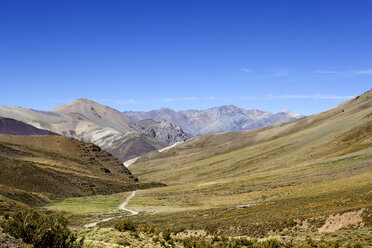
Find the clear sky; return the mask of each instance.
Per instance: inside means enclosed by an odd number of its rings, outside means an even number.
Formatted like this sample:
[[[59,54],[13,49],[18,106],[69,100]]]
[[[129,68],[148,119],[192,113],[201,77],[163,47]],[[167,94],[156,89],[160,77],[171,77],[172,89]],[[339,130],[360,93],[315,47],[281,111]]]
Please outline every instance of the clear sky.
[[[13,105],[37,109],[47,110],[78,98],[85,97],[121,110],[147,110],[165,107],[177,109],[199,109],[228,104],[232,104],[249,109],[255,108],[275,112],[285,109],[307,115],[326,110],[351,97],[362,93],[372,88],[372,1],[368,0],[161,0],[43,0],[0,0],[0,105]]]

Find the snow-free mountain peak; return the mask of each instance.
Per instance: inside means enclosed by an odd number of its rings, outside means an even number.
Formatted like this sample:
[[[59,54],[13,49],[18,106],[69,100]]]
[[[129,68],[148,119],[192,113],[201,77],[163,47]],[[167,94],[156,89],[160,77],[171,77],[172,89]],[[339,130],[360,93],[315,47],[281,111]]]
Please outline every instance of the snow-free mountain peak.
[[[78,118],[86,118],[99,124],[103,126],[109,126],[114,128],[119,131],[127,133],[139,132],[135,124],[128,116],[124,115],[120,112],[112,108],[98,103],[92,100],[85,98],[79,98],[67,104],[56,107],[51,111],[62,113],[75,115]]]
[[[274,114],[269,112],[256,109],[247,110],[243,108],[232,105],[225,105],[217,107],[211,108],[204,110],[186,110],[177,112],[173,110],[164,108],[147,112],[137,112],[133,111],[125,112],[133,121],[139,121],[145,119],[152,119],[156,121],[161,121],[165,120],[181,127],[185,131],[193,135],[196,135],[211,132],[226,132],[244,130],[277,124],[293,120],[301,117],[300,115],[289,113],[291,112],[281,112]]]

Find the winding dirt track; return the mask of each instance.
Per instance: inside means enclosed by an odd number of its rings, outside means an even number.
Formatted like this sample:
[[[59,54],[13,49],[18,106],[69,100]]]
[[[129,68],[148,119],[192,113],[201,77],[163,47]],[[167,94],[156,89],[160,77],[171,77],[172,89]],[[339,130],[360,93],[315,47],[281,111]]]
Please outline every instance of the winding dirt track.
[[[138,213],[137,211],[131,210],[127,208],[126,209],[126,205],[130,202],[128,201],[132,200],[130,199],[134,197],[137,191],[133,191],[131,195],[128,197],[127,198],[124,202],[120,204],[118,208],[121,210],[127,211],[131,213],[130,215],[127,216],[137,215]]]
[[[138,213],[137,211],[131,210],[127,208],[126,207],[126,206],[129,202],[136,194],[137,191],[133,191],[130,196],[128,196],[124,202],[119,205],[118,209],[125,211],[131,212],[130,213],[130,214],[126,216],[131,216],[139,214]],[[109,218],[103,219],[102,220],[95,222],[84,225],[85,228],[88,228],[96,226],[99,223],[106,222],[115,218],[113,217]]]

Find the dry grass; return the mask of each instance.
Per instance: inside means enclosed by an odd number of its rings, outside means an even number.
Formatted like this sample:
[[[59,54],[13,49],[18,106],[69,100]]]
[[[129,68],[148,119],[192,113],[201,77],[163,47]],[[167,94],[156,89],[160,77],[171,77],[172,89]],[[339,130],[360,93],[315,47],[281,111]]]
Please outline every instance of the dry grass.
[[[61,136],[22,136],[6,135],[0,134],[0,162],[1,166],[0,175],[0,195],[2,195],[1,207],[1,211],[12,211],[21,207],[45,204],[48,198],[54,199],[62,197],[67,197],[100,194],[109,194],[132,190],[146,186],[141,184],[135,183],[121,163],[111,155],[92,144],[88,144],[80,142],[74,139]]]
[[[172,244],[162,238],[160,231],[150,234],[143,231],[136,233],[119,232],[112,229],[113,222],[102,223],[101,228],[82,230],[79,234],[87,237],[86,247],[120,247],[127,246],[159,247],[164,246],[187,247],[184,242],[200,242],[204,244],[212,242],[211,237],[217,235],[215,247],[221,242],[237,242],[234,237],[241,235],[260,238],[260,242],[272,236],[287,244],[292,238],[297,245],[287,247],[313,247],[311,241],[306,239],[308,235],[322,243],[320,247],[336,247],[339,243],[345,246],[360,242],[364,245],[372,244],[372,90],[361,97],[346,102],[335,108],[323,113],[284,124],[247,131],[224,134],[210,134],[199,136],[172,149],[162,153],[153,152],[139,159],[130,169],[143,182],[165,182],[169,187],[141,189],[126,207],[140,212],[140,215],[128,217],[142,229],[149,225],[163,231],[169,229],[174,232],[185,230],[203,230],[210,235],[200,240],[174,240]],[[90,164],[83,161],[81,157],[69,156],[60,147],[57,154],[44,147],[40,150],[20,149],[15,144],[10,145],[4,139],[0,150],[13,155],[4,159],[13,168],[36,168],[41,171],[54,172],[53,177],[64,175],[73,175],[76,180],[69,185],[87,180],[96,184],[101,183],[108,194],[109,182],[113,182],[111,190],[119,189],[119,182],[110,175],[104,174]],[[97,196],[68,199],[50,204],[50,209],[59,211],[63,210],[70,216],[73,225],[81,225],[92,219],[99,219],[115,216],[124,218],[124,214],[113,209],[123,195]],[[330,220],[355,212],[360,213],[357,221],[352,226],[344,225],[343,229],[330,233],[318,233],[319,229]],[[68,168],[69,163],[75,163],[76,167]],[[91,193],[98,193],[96,185]],[[62,180],[68,180],[67,176]]]
[[[139,160],[129,168],[142,180],[154,180],[164,182],[170,186],[165,188],[142,190],[132,202],[132,207],[144,211],[146,222],[151,222],[158,226],[167,225],[174,229],[195,227],[216,226],[233,234],[260,234],[272,230],[290,227],[295,219],[313,218],[319,219],[332,214],[364,208],[368,213],[372,207],[372,113],[372,93],[368,92],[360,98],[351,100],[327,112],[285,124],[248,131],[223,134],[209,134],[197,137],[171,150],[160,154],[150,153]],[[362,221],[367,225],[372,225],[366,216]],[[135,221],[144,223],[142,216]]]

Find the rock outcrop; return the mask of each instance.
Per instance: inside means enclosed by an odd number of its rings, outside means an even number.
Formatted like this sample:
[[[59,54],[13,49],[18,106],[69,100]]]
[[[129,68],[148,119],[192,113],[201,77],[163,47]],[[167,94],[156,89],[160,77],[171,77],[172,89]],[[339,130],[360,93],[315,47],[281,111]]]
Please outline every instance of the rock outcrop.
[[[142,128],[142,132],[151,136],[169,145],[172,145],[177,142],[182,142],[187,140],[193,137],[193,136],[189,134],[184,132],[180,127],[172,123],[165,121],[159,122],[149,119],[145,119],[147,120],[142,120],[137,122],[136,124]]]

